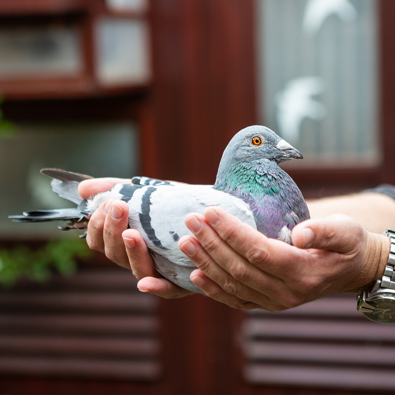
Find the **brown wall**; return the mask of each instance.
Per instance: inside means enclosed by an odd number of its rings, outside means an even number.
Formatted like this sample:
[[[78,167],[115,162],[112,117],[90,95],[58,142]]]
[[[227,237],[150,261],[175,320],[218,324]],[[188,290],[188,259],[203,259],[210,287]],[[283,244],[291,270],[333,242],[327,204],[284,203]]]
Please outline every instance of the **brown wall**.
[[[221,154],[229,139],[239,129],[257,122],[254,40],[254,0],[151,0],[153,84],[136,92],[103,93],[90,97],[73,97],[50,99],[19,97],[5,102],[3,106],[6,116],[14,120],[61,119],[65,114],[76,119],[126,119],[137,120],[141,126],[142,171],[148,176],[197,183],[213,183]],[[273,395],[298,394],[302,395],[365,393],[336,390],[313,390],[248,385],[241,375],[244,361],[238,344],[244,315],[200,296],[161,302],[157,314],[160,323],[158,333],[161,349],[158,357],[161,368],[161,376],[145,383],[137,379],[123,380],[96,378],[52,377],[30,374],[0,374],[0,393],[19,394],[143,394],[250,394],[261,393]],[[392,106],[395,89],[393,38],[395,4],[394,0],[381,0],[380,26],[381,44],[381,122],[384,145],[384,167],[364,169],[317,172],[313,169],[291,173],[307,195],[331,194],[341,191],[353,191],[374,185],[384,181],[395,183],[394,163],[393,156],[395,116]]]

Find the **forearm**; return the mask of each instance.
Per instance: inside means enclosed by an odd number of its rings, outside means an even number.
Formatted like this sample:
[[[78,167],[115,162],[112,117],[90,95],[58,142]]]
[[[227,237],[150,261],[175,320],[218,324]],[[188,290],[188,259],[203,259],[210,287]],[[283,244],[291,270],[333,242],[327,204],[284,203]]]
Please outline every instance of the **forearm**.
[[[324,198],[316,200],[312,200],[307,202],[310,212],[312,218],[324,218],[333,214],[344,214],[352,217],[361,223],[368,231],[376,233],[382,233],[388,228],[395,229],[395,200],[392,198],[383,194],[367,192],[337,197]]]

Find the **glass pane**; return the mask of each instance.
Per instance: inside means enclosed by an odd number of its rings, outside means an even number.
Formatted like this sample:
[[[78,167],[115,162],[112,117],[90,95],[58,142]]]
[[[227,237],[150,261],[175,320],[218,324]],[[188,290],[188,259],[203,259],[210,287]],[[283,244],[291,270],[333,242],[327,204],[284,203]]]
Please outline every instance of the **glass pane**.
[[[41,175],[39,170],[44,167],[54,167],[91,175],[95,177],[112,176],[129,178],[138,173],[139,156],[138,145],[138,132],[135,125],[115,123],[105,124],[54,124],[18,125],[18,130],[15,137],[8,138],[0,137],[0,182],[3,187],[0,196],[0,205],[3,214],[0,218],[0,237],[7,238],[34,238],[71,236],[76,237],[77,233],[57,232],[56,226],[62,223],[23,224],[11,222],[6,216],[13,214],[19,214],[28,210],[74,207],[73,203],[59,197],[51,190],[49,177]]]
[[[369,0],[258,0],[258,25],[260,100],[260,121],[280,133],[288,142],[298,147],[307,159],[291,165],[367,165],[376,164],[379,159],[379,152],[377,112],[377,2]]]
[[[76,27],[58,26],[22,27],[18,28],[0,28],[0,78],[9,77],[20,77],[34,75],[40,75],[47,76],[48,73],[63,74],[74,74],[79,73],[82,68],[82,60],[80,52],[80,39]]]
[[[149,52],[148,31],[146,23],[138,20],[128,20],[106,19],[98,23],[97,29],[98,39],[98,57],[97,61],[98,77],[103,84],[139,84],[148,82],[150,74],[148,56]]]
[[[147,9],[148,5],[147,0],[107,0],[106,2],[108,7],[116,11],[144,11]]]

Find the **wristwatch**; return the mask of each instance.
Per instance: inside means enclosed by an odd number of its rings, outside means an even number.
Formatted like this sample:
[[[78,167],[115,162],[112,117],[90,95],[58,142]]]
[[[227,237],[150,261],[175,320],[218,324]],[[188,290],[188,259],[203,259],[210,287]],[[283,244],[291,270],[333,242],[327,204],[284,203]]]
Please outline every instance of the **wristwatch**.
[[[362,313],[371,320],[379,323],[388,324],[395,324],[395,231],[388,229],[385,233],[390,239],[391,243],[391,249],[385,271],[381,279],[377,280],[373,287],[364,291],[357,296],[357,310]]]

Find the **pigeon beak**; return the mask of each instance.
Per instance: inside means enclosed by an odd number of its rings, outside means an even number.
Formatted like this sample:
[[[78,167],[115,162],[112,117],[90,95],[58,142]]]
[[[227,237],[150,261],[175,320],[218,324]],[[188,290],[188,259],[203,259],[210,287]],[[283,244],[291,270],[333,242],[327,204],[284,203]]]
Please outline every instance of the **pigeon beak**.
[[[276,146],[276,148],[284,152],[283,156],[286,158],[291,159],[291,158],[298,159],[303,159],[303,156],[300,151],[299,151],[292,146],[288,143],[285,140],[281,139]]]

